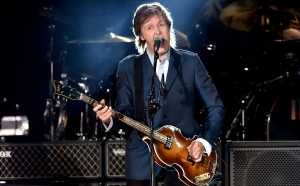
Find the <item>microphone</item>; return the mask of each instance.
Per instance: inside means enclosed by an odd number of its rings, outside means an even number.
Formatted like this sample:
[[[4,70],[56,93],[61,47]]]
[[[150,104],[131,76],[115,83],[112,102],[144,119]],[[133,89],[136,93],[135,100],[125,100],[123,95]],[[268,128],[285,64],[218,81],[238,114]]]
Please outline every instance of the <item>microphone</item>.
[[[162,37],[160,36],[154,36],[154,52],[156,53],[158,50],[162,42]]]

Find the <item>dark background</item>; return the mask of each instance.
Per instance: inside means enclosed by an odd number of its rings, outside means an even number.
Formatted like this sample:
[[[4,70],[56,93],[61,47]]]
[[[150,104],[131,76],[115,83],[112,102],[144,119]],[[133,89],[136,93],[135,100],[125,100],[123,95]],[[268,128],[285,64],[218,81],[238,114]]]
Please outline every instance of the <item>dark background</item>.
[[[17,0],[12,1],[4,0],[1,4],[1,63],[0,74],[1,88],[0,92],[1,116],[12,115],[27,115],[30,122],[30,132],[26,139],[35,141],[46,140],[44,134],[49,132],[49,126],[45,125],[43,114],[46,109],[47,99],[52,99],[52,87],[50,83],[52,79],[62,80],[62,74],[67,75],[69,83],[80,90],[79,83],[85,83],[88,87],[87,94],[96,99],[104,98],[113,101],[114,85],[114,76],[118,61],[129,54],[136,53],[133,42],[126,43],[104,39],[110,32],[127,37],[132,38],[131,21],[134,12],[137,6],[147,1],[129,1],[113,0],[109,1],[91,0],[29,0],[25,1]],[[242,31],[225,26],[218,16],[222,10],[234,1],[214,0],[207,1],[203,0],[170,0],[159,1],[170,10],[174,19],[174,27],[188,36],[190,46],[181,45],[177,47],[190,50],[198,53],[213,79],[224,101],[227,111],[226,120],[221,137],[228,139],[241,139],[242,128],[238,127],[242,121],[241,109],[245,109],[246,140],[266,140],[265,134],[266,130],[265,120],[273,104],[275,114],[272,118],[272,124],[275,131],[294,126],[286,132],[287,136],[280,135],[279,139],[296,139],[299,133],[299,120],[291,122],[289,118],[290,112],[288,103],[292,100],[296,100],[299,106],[299,95],[296,86],[298,80],[299,42],[279,42],[281,38],[278,34],[282,30],[275,30],[266,34],[262,28],[252,31]],[[67,102],[68,121],[65,139],[77,139],[79,131],[80,115],[86,108],[84,104],[76,101]],[[88,112],[91,118],[90,123],[85,124],[86,133],[97,124],[92,115]],[[298,1],[286,1],[288,6],[300,8]],[[282,99],[278,103],[274,104],[276,99],[280,95]],[[279,117],[284,112],[284,119],[273,119]],[[100,139],[104,134],[100,131],[97,135]],[[59,107],[54,110],[59,116]],[[107,89],[111,90],[112,96],[107,93]]]

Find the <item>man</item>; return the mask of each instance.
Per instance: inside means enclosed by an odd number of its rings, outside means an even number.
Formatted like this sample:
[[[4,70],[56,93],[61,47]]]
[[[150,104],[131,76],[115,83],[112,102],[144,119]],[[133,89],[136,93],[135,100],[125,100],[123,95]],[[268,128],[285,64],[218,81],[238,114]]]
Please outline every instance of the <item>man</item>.
[[[217,140],[224,121],[225,110],[221,99],[211,79],[197,54],[190,52],[176,49],[176,41],[173,26],[173,21],[169,11],[159,3],[147,3],[139,6],[134,14],[133,23],[133,32],[137,38],[135,43],[140,55],[129,55],[120,62],[118,67],[116,88],[117,94],[115,106],[115,110],[129,117],[144,123],[155,130],[159,129],[165,125],[172,125],[181,130],[182,135],[187,138],[191,138],[195,135],[199,136],[189,146],[185,148],[194,162],[200,162],[203,154],[204,153],[210,154],[216,147]],[[127,186],[137,186],[150,185],[151,175],[151,154],[147,145],[141,138],[138,132],[134,129],[128,129],[126,140],[125,173]],[[99,105],[93,109],[108,130],[117,130],[126,125],[112,119],[112,108],[105,105],[105,101],[101,100]],[[177,172],[169,167],[165,174],[164,182],[166,186],[186,185],[178,178]],[[197,117],[200,105],[206,112],[206,119],[202,131],[197,121]],[[157,177],[161,172],[161,167],[155,163],[153,176]],[[155,63],[153,58],[157,59],[156,72],[155,77],[153,74]],[[152,111],[157,107],[157,113]],[[140,78],[136,77],[140,73]],[[141,65],[139,68],[137,64]]]

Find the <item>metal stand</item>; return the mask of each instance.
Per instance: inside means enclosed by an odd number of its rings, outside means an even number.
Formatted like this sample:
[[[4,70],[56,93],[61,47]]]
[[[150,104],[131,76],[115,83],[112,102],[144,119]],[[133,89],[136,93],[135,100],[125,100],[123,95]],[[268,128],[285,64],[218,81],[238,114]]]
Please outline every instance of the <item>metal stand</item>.
[[[79,140],[86,140],[86,139],[95,137],[93,133],[95,132],[91,131],[92,128],[91,123],[90,112],[89,108],[90,108],[88,104],[86,103],[84,107],[84,109],[80,114],[80,129],[79,133],[77,133],[78,138],[79,136]],[[91,78],[91,76],[84,74],[80,74],[82,75],[81,80],[84,82],[80,83],[77,83],[84,91],[85,94],[91,96],[90,93],[90,87],[89,78]]]
[[[80,127],[78,135],[77,133],[78,139],[78,140],[82,141],[86,139],[86,138],[83,132],[84,132],[83,127],[83,118],[84,120],[83,112],[81,112],[80,115]]]
[[[148,97],[147,96],[148,104],[148,116],[150,119],[150,142],[151,163],[151,175],[150,182],[151,186],[153,186],[155,185],[154,168],[155,163],[154,162],[154,154],[153,141],[153,137],[154,117],[160,108],[160,106],[159,99],[156,100],[155,97],[155,85],[156,69],[158,57],[158,55],[157,51],[154,51],[154,64],[151,86],[151,91]]]
[[[49,97],[47,100],[45,113],[44,111],[44,122],[48,122],[43,124],[45,128],[48,125],[50,125],[50,133],[49,135],[50,141],[54,141],[54,113],[54,103],[52,85],[54,73],[53,53],[53,34],[55,27],[55,25],[54,24],[50,24],[48,27],[50,31],[50,36],[49,49],[47,53],[47,57],[50,65],[50,70],[49,89]],[[48,9],[52,10],[52,8],[50,8]]]
[[[228,139],[233,129],[236,128],[236,124],[239,122],[242,129],[241,130],[241,139],[244,140],[245,140],[246,136],[245,134],[246,130],[245,113],[248,109],[252,103],[255,98],[255,95],[252,95],[252,94],[251,90],[246,97],[241,101],[241,107],[232,122],[229,129],[226,134],[225,138]],[[249,100],[246,106],[245,107],[245,103],[248,99]],[[238,131],[237,136],[238,138],[240,135]],[[238,119],[241,118],[240,120]]]
[[[256,98],[255,94],[254,96],[251,90],[246,97],[245,95],[245,98],[241,100],[241,106],[238,112],[234,118],[231,124],[229,129],[226,134],[225,138],[228,139],[233,129],[236,128],[236,125],[238,122],[241,128],[238,132],[237,131],[236,137],[242,140],[245,140],[246,138],[246,114],[245,114],[248,109],[251,105],[255,99]],[[264,87],[284,78],[290,77],[289,76],[289,72],[285,72],[284,74],[274,78],[270,80],[264,81],[260,83],[257,84],[257,86],[260,92],[261,92]]]
[[[55,131],[55,141],[64,140],[65,138],[65,131],[67,124],[68,119],[68,115],[66,110],[67,104],[67,99],[63,98],[62,99],[56,100],[56,105],[54,106],[59,108],[59,115],[57,125]],[[69,79],[67,75],[65,66],[66,64],[66,54],[67,54],[66,50],[62,50],[60,53],[57,64],[62,63],[62,71],[61,75],[62,81],[64,85],[68,85],[68,81]]]

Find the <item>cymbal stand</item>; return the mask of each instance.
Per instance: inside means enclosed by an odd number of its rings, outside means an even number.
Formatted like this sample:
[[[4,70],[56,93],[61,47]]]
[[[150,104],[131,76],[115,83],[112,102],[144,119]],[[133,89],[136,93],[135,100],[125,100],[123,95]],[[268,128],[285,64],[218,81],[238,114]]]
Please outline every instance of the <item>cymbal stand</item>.
[[[229,129],[226,134],[225,139],[228,139],[233,129],[236,128],[236,125],[239,121],[241,128],[241,139],[244,140],[245,140],[246,136],[245,137],[246,128],[245,117],[245,113],[251,105],[254,100],[257,97],[254,95],[252,95],[252,91],[250,91],[246,97],[241,101],[241,107],[236,115],[233,120],[231,124]],[[264,81],[260,83],[257,84],[258,89],[260,89],[257,91],[262,91],[263,87],[267,85],[271,84],[278,81],[279,80],[290,77],[289,76],[289,72],[285,72],[284,74],[274,78],[270,80]],[[240,136],[240,132],[239,131],[236,135],[236,137],[238,137]],[[245,104],[247,100],[249,100],[247,104]],[[239,119],[241,116],[241,122]]]
[[[83,112],[81,112],[80,115],[80,129],[78,130],[80,130],[78,134],[77,135],[79,136],[79,140],[85,140],[85,136],[83,132],[83,121],[84,115],[83,117]]]
[[[255,98],[255,95],[252,95],[252,91],[250,91],[245,97],[245,98],[241,100],[241,107],[236,115],[233,120],[228,131],[227,132],[225,138],[228,139],[231,134],[232,131],[235,127],[236,129],[236,124],[239,122],[242,129],[241,130],[241,139],[244,140],[246,139],[245,131],[246,133],[245,113],[251,105]],[[239,132],[235,135],[238,137],[240,136],[240,132]],[[249,100],[247,104],[245,104],[247,100]],[[238,119],[241,118],[241,120]]]
[[[53,140],[57,141],[62,139],[63,141],[65,138],[65,131],[67,123],[68,117],[67,111],[66,108],[67,103],[67,99],[63,98],[58,100],[56,100],[56,107],[59,107],[59,115],[58,120],[56,124],[55,135],[55,139]],[[66,64],[66,58],[67,52],[65,49],[60,52],[57,62],[58,64],[62,63],[62,71],[61,76],[60,74],[62,80],[61,81],[64,85],[68,85],[68,81],[72,79],[67,76],[65,64]]]
[[[84,109],[84,112],[81,112],[80,121],[80,131],[78,135],[79,136],[79,140],[85,140],[86,138],[87,131],[88,127],[89,122],[90,124],[89,111],[89,106],[86,102]],[[80,79],[84,81],[84,83],[80,84],[79,85],[83,88],[85,93],[87,94],[89,92],[88,77],[84,75],[84,76],[80,77],[82,78]]]
[[[47,53],[47,57],[50,64],[50,71],[49,90],[49,99],[47,99],[47,103],[46,110],[47,110],[49,114],[47,115],[48,119],[45,119],[50,122],[50,141],[54,141],[54,107],[54,103],[52,85],[54,73],[53,53],[53,34],[55,26],[54,24],[50,24],[48,27],[50,31],[50,37],[49,50]],[[51,10],[52,12],[52,8],[48,8]],[[46,123],[45,125],[47,125]]]
[[[59,107],[59,116],[58,121],[56,126],[55,135],[55,141],[64,140],[65,138],[65,130],[67,123],[68,118],[67,116],[67,112],[65,108],[66,106],[66,101],[63,99],[56,103],[56,105]]]
[[[282,79],[289,78],[290,75],[291,74],[287,71],[283,73],[283,75],[278,76],[270,80],[265,81],[260,84],[260,86],[264,85],[268,85],[273,83],[277,81]],[[265,124],[267,129],[266,136],[268,142],[269,140],[269,130],[270,124],[271,114],[273,110],[273,108],[271,108],[271,111],[267,114],[266,115]],[[278,98],[277,98],[275,103],[277,102]]]
[[[94,129],[93,128],[92,140],[96,140],[97,141],[98,140],[97,135],[98,137],[98,130],[99,122],[97,120],[97,116],[95,116]]]
[[[241,127],[241,135],[242,135],[241,137],[242,141],[245,141],[245,132],[246,128],[245,123],[245,102],[244,98],[241,102],[241,125],[240,123]]]

